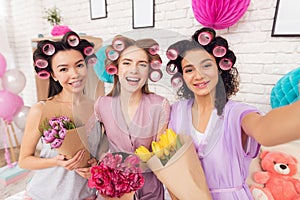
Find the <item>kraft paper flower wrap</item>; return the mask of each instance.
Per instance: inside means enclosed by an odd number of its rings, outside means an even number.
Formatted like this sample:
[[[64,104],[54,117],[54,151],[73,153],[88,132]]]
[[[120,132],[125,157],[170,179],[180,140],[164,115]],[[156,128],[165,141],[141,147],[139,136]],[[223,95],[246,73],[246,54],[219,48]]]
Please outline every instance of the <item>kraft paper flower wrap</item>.
[[[141,160],[135,155],[120,152],[118,153],[107,153],[103,159],[101,159],[99,163],[91,168],[91,176],[88,181],[88,186],[91,188],[96,188],[101,195],[103,199],[108,200],[118,199],[119,200],[133,200],[135,191],[141,188],[144,184],[144,178],[142,175],[142,171],[139,165]]]
[[[191,137],[187,135],[177,135],[172,129],[167,129],[165,133],[160,136],[160,140],[157,142],[152,142],[152,148],[153,152],[151,152],[146,148],[142,146],[136,149],[135,153],[139,156],[142,161],[147,162],[148,167],[153,171],[158,178],[167,188],[171,193],[172,199],[189,200],[199,199],[204,200],[210,200],[212,199],[208,188],[202,166],[198,157]]]
[[[88,141],[84,126],[76,128],[74,123],[71,119],[66,116],[62,116],[58,117],[54,117],[49,120],[47,118],[42,125],[41,129],[42,141],[50,145],[51,147],[56,149],[60,154],[64,155],[66,159],[70,159],[80,150],[85,149],[84,157],[80,163],[80,167],[84,167],[89,166],[87,162],[90,158],[90,154],[88,150]]]

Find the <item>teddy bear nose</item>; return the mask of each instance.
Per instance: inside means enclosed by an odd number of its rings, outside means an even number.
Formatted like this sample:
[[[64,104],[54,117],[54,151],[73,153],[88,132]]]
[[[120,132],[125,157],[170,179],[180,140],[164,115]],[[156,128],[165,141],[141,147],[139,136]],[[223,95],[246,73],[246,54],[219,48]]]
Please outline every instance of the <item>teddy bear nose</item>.
[[[283,164],[282,165],[281,163],[280,168],[284,170],[285,168],[286,170],[287,166]]]

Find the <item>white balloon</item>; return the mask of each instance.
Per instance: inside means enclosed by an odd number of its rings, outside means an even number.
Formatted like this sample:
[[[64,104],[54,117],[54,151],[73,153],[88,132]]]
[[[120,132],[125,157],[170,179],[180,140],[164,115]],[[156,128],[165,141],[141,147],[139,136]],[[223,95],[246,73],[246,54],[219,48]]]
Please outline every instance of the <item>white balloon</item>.
[[[26,129],[25,128],[26,120],[28,113],[30,109],[30,107],[28,106],[23,106],[19,112],[15,115],[13,121],[18,128],[22,130]]]
[[[24,88],[26,83],[26,79],[25,76],[22,71],[21,71],[17,69],[11,69],[6,71],[2,78],[2,85],[4,89],[11,92],[15,94],[19,94]]]

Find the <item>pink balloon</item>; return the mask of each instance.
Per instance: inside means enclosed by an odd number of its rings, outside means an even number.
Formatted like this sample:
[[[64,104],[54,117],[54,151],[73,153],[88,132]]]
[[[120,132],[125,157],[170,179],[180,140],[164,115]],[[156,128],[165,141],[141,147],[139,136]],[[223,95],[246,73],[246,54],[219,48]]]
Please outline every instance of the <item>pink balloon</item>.
[[[2,77],[6,70],[7,65],[6,67],[6,61],[4,56],[0,53],[0,77]]]
[[[201,25],[212,28],[217,29],[224,29],[229,27],[236,23],[245,13],[250,3],[250,0],[192,0],[192,6],[195,18]]]
[[[6,122],[11,123],[15,114],[17,114],[22,108],[24,104],[23,99],[19,96],[6,90],[0,90],[0,118],[3,118]]]

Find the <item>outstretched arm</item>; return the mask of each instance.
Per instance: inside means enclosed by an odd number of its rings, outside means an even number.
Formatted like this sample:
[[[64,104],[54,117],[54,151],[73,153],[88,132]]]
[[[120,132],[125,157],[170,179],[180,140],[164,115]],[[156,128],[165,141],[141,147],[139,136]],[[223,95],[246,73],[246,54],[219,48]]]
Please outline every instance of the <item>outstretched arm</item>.
[[[256,113],[251,113],[245,116],[242,121],[242,128],[245,134],[254,138],[261,144],[265,146],[271,146],[280,144],[295,140],[300,138],[300,101],[296,102],[286,106],[274,109],[267,113],[266,115],[262,116]]]

